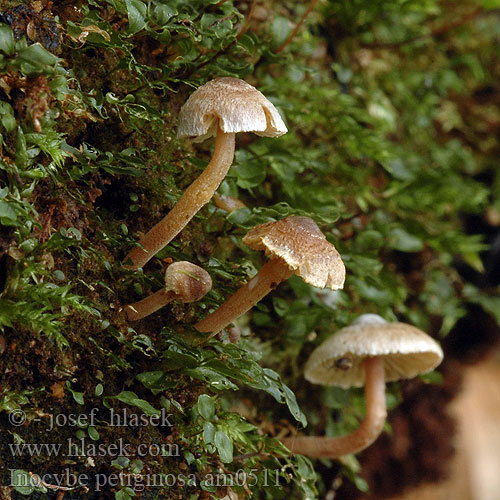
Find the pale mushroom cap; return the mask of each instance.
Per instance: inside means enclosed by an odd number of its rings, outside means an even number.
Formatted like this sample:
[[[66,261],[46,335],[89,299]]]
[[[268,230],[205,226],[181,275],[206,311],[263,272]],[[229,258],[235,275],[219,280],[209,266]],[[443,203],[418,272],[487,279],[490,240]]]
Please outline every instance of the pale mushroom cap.
[[[193,137],[196,143],[216,135],[218,122],[222,131],[228,133],[253,132],[260,136],[277,137],[286,133],[287,129],[279,113],[273,104],[259,91],[251,85],[240,79],[228,77],[222,77],[210,81],[196,90],[180,109],[177,137]]]
[[[210,276],[205,270],[198,266],[189,262],[183,261],[171,264],[167,269],[165,273],[165,285],[166,289],[176,292],[176,300],[187,303],[199,300],[211,290],[212,286],[212,281]]]
[[[405,378],[411,378],[423,373],[430,371],[438,365],[443,359],[442,349],[436,341],[416,327],[403,323],[381,323],[377,321],[354,324],[340,330],[317,347],[312,353],[306,364],[304,372],[306,379],[311,382],[324,385],[333,385],[345,388],[362,386],[365,382],[365,376],[362,364],[363,357],[371,356],[381,356],[384,361],[385,381],[393,381]]]
[[[290,216],[276,222],[271,222],[254,227],[243,237],[243,242],[252,248],[258,250],[265,250],[266,254],[283,259],[292,270],[306,282],[316,287],[323,288],[327,287],[333,290],[343,288],[345,277],[345,268],[341,258],[334,245],[329,242],[312,219],[301,216]]]

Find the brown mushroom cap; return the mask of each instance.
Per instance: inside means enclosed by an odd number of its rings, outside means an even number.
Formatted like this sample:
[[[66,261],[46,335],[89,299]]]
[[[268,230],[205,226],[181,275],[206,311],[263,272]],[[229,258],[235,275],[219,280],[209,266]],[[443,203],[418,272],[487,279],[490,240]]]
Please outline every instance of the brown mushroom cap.
[[[438,343],[424,332],[415,327],[405,323],[389,323],[378,316],[370,314],[362,316],[353,324],[340,330],[317,347],[312,353],[306,364],[304,372],[306,379],[311,382],[324,385],[333,385],[345,388],[362,386],[366,382],[361,360],[366,357],[382,357],[384,361],[385,381],[391,381],[413,377],[431,370],[437,366],[443,358],[443,352]]]
[[[345,277],[345,268],[340,256],[333,244],[329,242],[312,219],[302,216],[290,216],[278,221],[266,223],[255,227],[248,232],[243,239],[244,243],[256,250],[264,250],[268,254],[283,259],[291,269],[308,283],[319,288],[327,287],[333,290],[343,288]]]
[[[165,272],[165,287],[167,291],[172,291],[176,294],[175,299],[181,302],[194,302],[200,300],[212,287],[212,281],[210,275],[202,268],[196,265],[186,261],[172,263]]]
[[[221,130],[226,133],[253,132],[260,136],[277,137],[287,132],[287,128],[277,110],[274,106],[264,95],[251,85],[240,79],[228,77],[221,77],[213,80],[198,88],[180,109],[177,137],[193,137],[195,142],[199,142],[216,135],[218,123]]]

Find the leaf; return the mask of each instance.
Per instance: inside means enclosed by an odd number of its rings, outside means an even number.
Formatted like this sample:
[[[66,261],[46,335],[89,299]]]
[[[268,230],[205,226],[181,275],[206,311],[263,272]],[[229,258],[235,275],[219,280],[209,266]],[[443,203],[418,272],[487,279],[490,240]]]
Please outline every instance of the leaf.
[[[160,411],[156,409],[152,406],[147,401],[140,398],[133,392],[129,391],[123,391],[116,396],[112,397],[112,399],[116,399],[122,402],[139,408],[145,413],[150,416],[155,415],[159,415]]]
[[[168,350],[163,353],[163,357],[170,361],[170,366],[175,369],[180,367],[187,368],[196,368],[198,365],[196,358],[189,353],[185,352],[179,352],[173,348]]]
[[[129,468],[132,474],[137,474],[141,471],[142,471],[144,467],[144,463],[143,461],[139,459],[135,459],[130,463]]]
[[[35,485],[34,481],[31,477],[26,471],[22,470],[14,470],[12,473],[12,481],[11,485],[13,486],[15,490],[23,495],[30,495],[35,489]]]
[[[15,159],[18,166],[24,169],[28,166],[28,155],[25,135],[21,127],[22,126],[18,126],[16,140],[16,154]]]
[[[203,418],[207,420],[211,420],[215,415],[215,405],[213,400],[208,394],[203,394],[198,397],[198,412]]]
[[[166,388],[170,387],[171,384],[166,381],[164,372],[160,370],[159,371],[145,372],[138,374],[136,378],[147,388],[151,390],[155,394]]]
[[[466,263],[468,264],[474,269],[480,273],[484,273],[485,270],[483,261],[480,254],[477,252],[464,252],[463,257]]]
[[[146,25],[147,5],[140,0],[125,0],[128,16],[129,22],[128,31],[130,34],[134,34],[143,29]]]
[[[93,426],[89,426],[87,430],[90,438],[95,441],[99,440],[100,436],[97,430]]]
[[[71,387],[69,381],[67,381],[66,384],[66,386],[71,393],[73,397],[73,398],[78,404],[83,405],[84,405],[84,397],[82,392],[74,391]]]
[[[220,372],[207,367],[201,367],[192,370],[190,369],[185,371],[186,374],[193,377],[204,380],[213,388],[218,390],[229,389],[238,390],[238,386],[230,381],[227,377],[223,376]]]
[[[0,50],[4,52],[8,55],[14,54],[15,49],[15,45],[13,33],[10,27],[4,24],[0,24]]]
[[[233,444],[231,440],[226,433],[222,430],[217,430],[215,434],[215,445],[219,454],[220,458],[223,463],[231,463],[233,459]]]
[[[16,127],[16,120],[14,114],[13,108],[10,104],[0,100],[0,120],[2,125],[7,133],[12,132]]]
[[[153,18],[154,22],[161,26],[166,25],[169,20],[178,13],[175,7],[163,4],[154,4],[153,8],[152,6],[151,17]]]
[[[282,384],[279,375],[274,371],[265,367],[263,371],[266,377],[265,380],[268,386],[266,390],[271,395],[279,402],[285,402],[294,418],[301,423],[304,427],[307,426],[307,420],[300,408],[298,404],[294,393],[286,385]]]
[[[46,73],[48,68],[55,66],[60,60],[60,59],[48,51],[39,43],[36,43],[20,50],[18,54],[18,57],[21,62],[21,70],[26,74],[30,74],[40,72]]]
[[[111,461],[111,466],[112,466],[118,469],[123,469],[129,466],[130,460],[128,457],[122,456],[118,456],[117,458]]]
[[[124,487],[115,493],[115,500],[129,500],[136,496],[134,491],[132,488],[128,487]]]
[[[305,416],[301,410],[298,404],[294,393],[285,385],[283,385],[283,389],[284,393],[285,401],[291,413],[297,421],[301,422],[304,427],[307,426],[307,421]]]
[[[8,202],[7,202],[0,200],[0,219],[9,219],[14,222],[17,218],[16,214]]]
[[[203,439],[206,444],[212,444],[214,443],[215,433],[215,426],[210,422],[205,422],[203,429]]]

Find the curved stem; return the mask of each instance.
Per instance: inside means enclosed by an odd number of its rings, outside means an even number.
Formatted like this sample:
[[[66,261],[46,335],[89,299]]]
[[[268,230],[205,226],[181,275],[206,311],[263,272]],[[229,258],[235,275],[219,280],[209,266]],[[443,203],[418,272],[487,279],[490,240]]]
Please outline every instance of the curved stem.
[[[200,332],[211,332],[215,333],[219,331],[250,309],[281,282],[289,278],[294,273],[285,262],[279,258],[271,258],[247,284],[242,287],[214,312],[193,326]]]
[[[381,432],[387,416],[385,398],[385,387],[383,359],[374,357],[368,357],[363,360],[366,379],[365,393],[366,407],[366,413],[365,418],[359,427],[349,435],[336,438],[309,436],[301,437],[294,437],[282,439],[283,444],[294,453],[317,458],[335,458],[360,451],[372,444]]]
[[[226,175],[233,161],[235,145],[235,133],[223,133],[219,128],[217,133],[214,153],[210,162],[202,173],[186,190],[171,211],[145,235],[139,240],[138,245],[133,248],[126,257],[124,261],[125,266],[134,270],[144,266],[155,254],[169,243],[204,205],[208,203]]]
[[[169,303],[176,298],[176,294],[173,290],[167,291],[166,289],[162,289],[151,295],[133,304],[125,306],[125,311],[129,321],[135,321],[143,318],[151,314]]]

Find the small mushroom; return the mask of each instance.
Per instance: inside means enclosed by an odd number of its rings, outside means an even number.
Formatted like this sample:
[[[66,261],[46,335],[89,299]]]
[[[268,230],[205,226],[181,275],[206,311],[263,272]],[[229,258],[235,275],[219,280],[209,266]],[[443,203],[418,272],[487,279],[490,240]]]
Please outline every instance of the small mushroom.
[[[250,230],[243,239],[244,243],[256,250],[263,250],[272,257],[249,282],[240,289],[215,311],[193,326],[201,332],[218,332],[252,307],[279,284],[295,273],[313,286],[335,290],[343,287],[345,276],[345,268],[340,256],[333,244],[329,243],[313,220],[302,216],[290,216],[281,220],[257,226]]]
[[[253,132],[261,136],[277,137],[287,132],[287,128],[275,107],[262,93],[243,80],[227,77],[223,77],[210,81],[196,90],[189,98],[181,109],[179,117],[178,137],[194,137],[197,143],[215,135],[216,139],[213,157],[203,172],[186,190],[177,203],[167,215],[139,240],[138,244],[129,252],[124,262],[127,267],[134,269],[141,267],[176,236],[199,210],[210,200],[226,175],[233,161],[235,145],[235,134],[239,132]]]
[[[433,369],[442,361],[443,353],[438,343],[425,333],[411,325],[397,322],[389,323],[376,314],[366,314],[361,316],[351,325],[342,329],[317,347],[307,361],[304,372],[305,378],[312,383],[339,386],[344,388],[365,386],[365,396],[366,412],[364,420],[354,432],[345,436],[337,437],[321,437],[311,436],[291,437],[282,439],[283,444],[294,453],[319,458],[334,458],[361,451],[374,442],[381,432],[386,418],[385,382],[414,377]]]
[[[212,287],[212,281],[210,275],[202,268],[189,262],[182,261],[171,264],[167,269],[165,273],[165,288],[162,289],[140,301],[125,307],[125,311],[129,321],[135,321],[143,318],[151,314],[172,301],[177,301],[185,303],[199,301]]]

